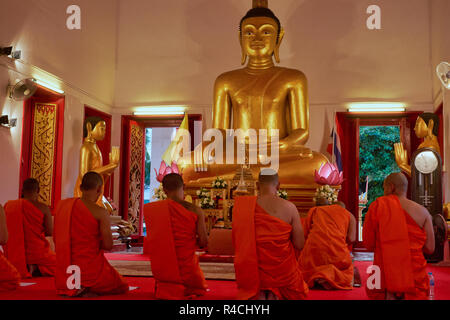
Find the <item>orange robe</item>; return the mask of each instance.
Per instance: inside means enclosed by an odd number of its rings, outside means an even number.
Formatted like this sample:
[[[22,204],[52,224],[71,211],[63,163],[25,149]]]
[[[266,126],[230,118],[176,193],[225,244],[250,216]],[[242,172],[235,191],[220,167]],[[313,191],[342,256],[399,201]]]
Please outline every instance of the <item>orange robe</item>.
[[[352,289],[353,271],[353,267],[351,255],[346,241],[350,218],[350,213],[345,209],[337,205],[314,207],[310,209],[304,223],[305,245],[301,253],[299,261],[303,276],[309,287],[314,287],[316,279],[323,279],[327,281],[329,285],[335,289]]]
[[[0,291],[3,290],[12,290],[16,289],[19,285],[20,281],[20,275],[16,268],[6,259],[1,251],[0,252]]]
[[[44,221],[44,213],[26,199],[20,199],[7,202],[4,207],[6,216],[7,227],[9,236],[7,244],[4,246],[6,258],[15,266],[23,278],[31,277],[27,269],[27,265],[37,265],[40,271],[43,276],[53,276],[55,271],[56,257],[54,252],[50,249],[50,245],[45,236]]]
[[[428,299],[429,281],[426,269],[427,264],[422,251],[424,245],[426,241],[426,234],[409,215],[402,207],[396,195],[382,196],[372,203],[365,218],[363,230],[363,243],[367,249],[374,251],[374,265],[380,266],[381,276],[381,289],[369,289],[366,282],[366,291],[369,298],[374,299],[385,299],[386,290],[395,293],[404,293],[406,299]]]
[[[166,200],[149,203],[144,205],[144,215],[147,227],[148,247],[152,272],[155,279],[155,297],[158,299],[184,299],[206,294],[207,285],[202,271],[200,268],[198,256],[195,254],[197,246],[196,232],[198,216],[173,200],[168,199]]]
[[[235,268],[238,291],[237,299],[246,300],[258,298],[260,290],[270,290],[280,299],[296,300],[305,299],[309,290],[303,279],[302,273],[299,267],[291,237],[292,226],[284,221],[270,215],[259,206],[255,196],[244,196],[235,198],[232,227],[233,244],[235,248]]]
[[[55,212],[54,239],[57,259],[56,264],[55,283],[58,294],[63,295],[74,296],[78,290],[68,288],[67,281],[71,274],[66,273],[68,266],[75,265],[80,268],[81,276],[81,288],[88,288],[89,292],[100,295],[115,294],[123,294],[128,292],[129,288],[127,283],[123,278],[108,262],[101,247],[101,235],[99,229],[99,223],[80,199],[76,198],[71,198],[59,202]]]

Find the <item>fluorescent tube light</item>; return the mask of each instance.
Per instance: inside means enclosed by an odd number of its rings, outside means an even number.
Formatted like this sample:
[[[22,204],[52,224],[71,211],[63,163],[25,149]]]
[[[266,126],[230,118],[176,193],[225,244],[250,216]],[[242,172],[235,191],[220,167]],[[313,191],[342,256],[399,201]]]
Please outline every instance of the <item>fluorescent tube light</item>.
[[[186,106],[154,106],[150,107],[138,107],[134,113],[134,115],[182,115],[184,114],[186,110]]]
[[[60,94],[64,94],[64,91],[59,88],[56,87],[40,80],[36,79],[35,78],[35,82],[40,85],[44,87]]]
[[[390,103],[386,102],[386,103],[382,102],[378,103],[374,102],[372,103],[350,103],[349,105],[348,112],[404,112],[405,108],[403,104],[401,103]]]

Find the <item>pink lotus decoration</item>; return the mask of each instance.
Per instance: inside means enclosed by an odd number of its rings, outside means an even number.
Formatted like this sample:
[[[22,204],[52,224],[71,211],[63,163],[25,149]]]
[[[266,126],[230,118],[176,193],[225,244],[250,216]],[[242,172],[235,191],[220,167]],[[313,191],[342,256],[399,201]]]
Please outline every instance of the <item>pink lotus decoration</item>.
[[[172,162],[171,166],[167,166],[164,161],[161,161],[161,164],[159,169],[159,173],[154,169],[157,176],[156,178],[158,182],[162,183],[162,181],[165,175],[172,173],[175,173],[180,174],[177,164],[174,162]]]
[[[327,164],[322,164],[318,171],[316,169],[315,172],[315,182],[322,185],[327,185],[334,186],[342,184],[343,180],[343,172],[339,172],[339,170],[335,164],[329,163],[325,163]]]

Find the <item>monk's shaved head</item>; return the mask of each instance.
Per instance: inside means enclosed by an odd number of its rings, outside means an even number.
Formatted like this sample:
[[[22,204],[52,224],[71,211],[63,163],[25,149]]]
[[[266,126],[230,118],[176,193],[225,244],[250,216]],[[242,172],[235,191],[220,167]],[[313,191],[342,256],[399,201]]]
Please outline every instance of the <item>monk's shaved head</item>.
[[[330,205],[329,201],[325,198],[323,197],[319,197],[315,199],[315,205],[318,206],[325,206]]]
[[[171,191],[175,191],[180,189],[184,187],[184,183],[182,178],[180,174],[175,173],[172,173],[165,175],[162,181],[163,189],[164,189],[170,192]]]
[[[92,172],[87,172],[83,177],[80,187],[81,190],[86,191],[95,190],[103,185],[103,180],[101,176],[96,172],[90,171]]]
[[[394,193],[398,194],[401,193],[406,193],[408,188],[408,181],[406,177],[403,173],[399,172],[395,173],[392,173],[386,177],[386,178],[383,185],[385,190],[385,195],[391,194]]]
[[[22,189],[22,197],[26,194],[35,193],[39,193],[39,181],[33,178],[28,178],[23,182]]]
[[[261,184],[270,184],[277,185],[279,182],[278,174],[275,170],[271,169],[262,169],[258,177],[258,182]]]

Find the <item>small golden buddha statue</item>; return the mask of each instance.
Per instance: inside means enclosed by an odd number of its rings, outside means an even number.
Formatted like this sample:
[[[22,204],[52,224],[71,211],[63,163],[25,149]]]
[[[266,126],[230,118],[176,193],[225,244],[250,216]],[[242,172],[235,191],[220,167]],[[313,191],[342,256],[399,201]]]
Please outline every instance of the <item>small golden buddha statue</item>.
[[[432,113],[424,113],[419,115],[416,121],[414,130],[417,137],[425,140],[419,145],[418,149],[425,148],[431,148],[435,150],[440,154],[440,150],[439,143],[437,137],[439,124],[439,120],[438,116]],[[398,167],[410,177],[411,175],[411,167],[408,163],[408,159],[407,152],[404,148],[402,143],[394,143],[395,159]]]
[[[94,171],[100,174],[105,182],[118,166],[119,162],[119,150],[117,147],[113,147],[109,157],[110,163],[104,166],[101,152],[97,145],[96,141],[100,141],[104,139],[106,131],[106,122],[99,117],[88,117],[85,121],[83,130],[84,132],[84,141],[80,151],[80,161],[79,174],[74,191],[74,197],[81,197],[80,184],[85,173],[92,171]],[[103,195],[103,189],[102,194],[97,203],[98,205],[106,208],[110,213],[114,210],[111,205]]]
[[[227,129],[258,130],[267,129],[267,142],[266,150],[270,150],[271,128],[279,131],[279,166],[278,173],[282,184],[314,185],[314,170],[319,168],[321,164],[329,162],[325,156],[304,146],[310,134],[309,121],[309,108],[306,76],[298,70],[275,66],[274,61],[280,62],[279,49],[285,34],[279,20],[267,6],[267,0],[253,0],[253,8],[240,20],[239,39],[242,50],[242,66],[248,61],[244,68],[223,73],[215,80],[213,111],[213,128],[221,130],[224,136]],[[225,160],[220,164],[205,164],[202,156],[194,155],[200,165],[180,165],[185,183],[206,183],[218,176],[230,180],[240,168],[240,164],[227,164]],[[250,166],[254,177],[258,175],[261,168],[269,166],[258,163]],[[194,152],[204,150],[207,142]],[[246,145],[248,150],[255,146]]]

